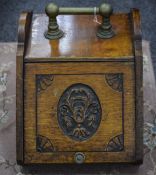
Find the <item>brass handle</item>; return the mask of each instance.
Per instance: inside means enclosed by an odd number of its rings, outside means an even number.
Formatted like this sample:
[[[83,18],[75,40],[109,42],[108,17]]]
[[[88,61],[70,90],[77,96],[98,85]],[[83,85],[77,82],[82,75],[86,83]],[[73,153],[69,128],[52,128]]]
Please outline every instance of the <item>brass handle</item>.
[[[58,25],[57,22],[57,15],[62,14],[64,15],[69,14],[78,14],[76,15],[84,14],[82,15],[89,14],[100,14],[102,17],[102,23],[99,28],[97,32],[97,36],[100,38],[105,39],[110,38],[114,36],[114,34],[111,23],[110,22],[110,17],[113,11],[111,5],[104,3],[99,6],[101,7],[87,8],[87,7],[85,8],[59,7],[55,4],[54,3],[50,3],[46,6],[45,11],[46,13],[49,18],[48,30],[47,31],[45,34],[45,36],[46,38],[51,40],[56,39],[58,39],[62,37],[64,33],[60,30]]]

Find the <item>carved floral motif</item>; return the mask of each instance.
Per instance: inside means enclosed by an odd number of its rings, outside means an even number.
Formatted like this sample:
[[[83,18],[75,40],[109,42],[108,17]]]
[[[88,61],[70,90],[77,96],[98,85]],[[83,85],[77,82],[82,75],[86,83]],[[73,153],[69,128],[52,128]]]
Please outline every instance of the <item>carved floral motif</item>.
[[[82,141],[87,139],[91,137],[96,131],[100,123],[101,119],[101,106],[98,98],[94,91],[88,86],[83,84],[74,84],[65,90],[62,95],[59,101],[58,108],[58,118],[59,124],[65,135],[66,135],[73,139],[78,141]]]

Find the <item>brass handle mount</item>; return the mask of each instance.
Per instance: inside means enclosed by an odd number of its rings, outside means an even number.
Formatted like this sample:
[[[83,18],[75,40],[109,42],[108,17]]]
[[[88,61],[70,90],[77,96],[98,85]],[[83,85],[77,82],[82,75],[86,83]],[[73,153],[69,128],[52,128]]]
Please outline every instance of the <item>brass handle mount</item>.
[[[110,22],[110,17],[113,12],[113,10],[110,4],[103,3],[98,7],[87,7],[83,8],[71,7],[59,7],[55,4],[54,3],[50,3],[46,6],[45,11],[46,13],[49,18],[48,30],[45,33],[45,37],[50,40],[57,39],[61,38],[64,34],[62,30],[60,30],[57,21],[57,17],[59,14],[68,15],[70,14],[75,15],[79,15],[84,14],[82,15],[96,14],[100,14],[102,17],[102,23],[99,27],[97,32],[97,36],[102,39],[107,39],[112,37],[115,35]]]

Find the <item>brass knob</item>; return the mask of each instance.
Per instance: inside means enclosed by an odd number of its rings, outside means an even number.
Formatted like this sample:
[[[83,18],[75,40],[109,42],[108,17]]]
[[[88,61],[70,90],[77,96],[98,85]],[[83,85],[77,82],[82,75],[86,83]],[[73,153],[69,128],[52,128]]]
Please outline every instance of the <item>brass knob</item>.
[[[76,154],[75,152],[75,161],[77,164],[81,164],[84,163],[85,159],[85,155],[81,152],[77,152]]]
[[[50,17],[53,18],[51,17],[56,17],[58,15],[59,9],[58,5],[57,5],[54,3],[50,3],[46,6],[45,10],[46,14]]]
[[[101,15],[106,17],[110,17],[111,13],[112,15],[113,10],[110,4],[102,3],[99,8],[99,12]]]
[[[110,17],[113,12],[113,10],[110,4],[102,3],[99,8],[99,13],[101,14],[103,19],[102,20],[102,24],[101,24],[97,33],[97,36],[100,38],[104,38],[102,39],[106,38],[105,39],[113,37],[115,34],[112,28],[112,26],[110,22]]]
[[[50,3],[46,6],[45,11],[46,13],[49,18],[48,32],[47,30],[45,33],[45,37],[48,39],[52,40],[61,38],[63,36],[63,32],[59,29],[59,27],[57,23],[57,19],[56,18],[59,12],[59,8],[56,4],[52,3]]]

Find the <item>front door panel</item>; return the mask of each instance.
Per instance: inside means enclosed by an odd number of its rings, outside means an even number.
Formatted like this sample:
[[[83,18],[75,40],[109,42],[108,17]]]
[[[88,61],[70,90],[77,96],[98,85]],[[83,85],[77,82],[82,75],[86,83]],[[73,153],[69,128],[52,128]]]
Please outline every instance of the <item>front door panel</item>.
[[[134,96],[134,82],[133,67],[130,63],[125,66],[124,63],[51,63],[32,63],[26,65],[25,86],[25,143],[25,163],[77,163],[100,162],[116,162],[121,161],[125,162],[128,154],[128,161],[133,161],[134,159],[135,138],[134,121],[135,117]]]

